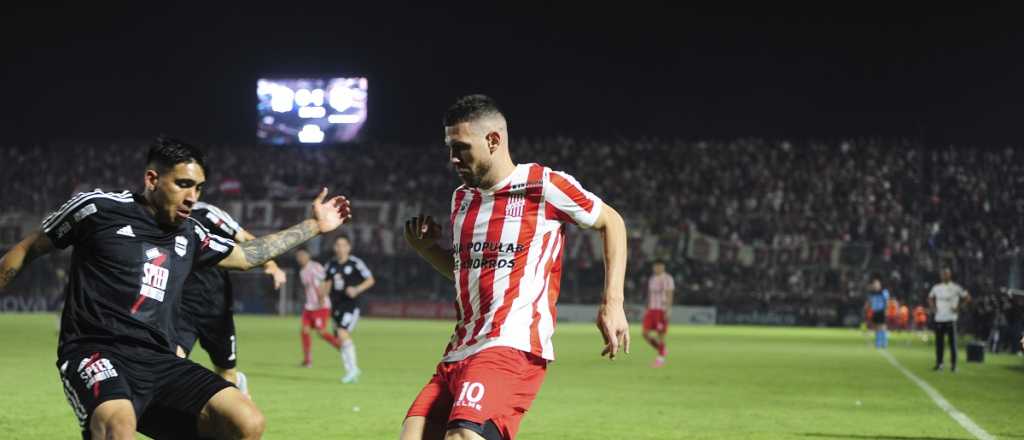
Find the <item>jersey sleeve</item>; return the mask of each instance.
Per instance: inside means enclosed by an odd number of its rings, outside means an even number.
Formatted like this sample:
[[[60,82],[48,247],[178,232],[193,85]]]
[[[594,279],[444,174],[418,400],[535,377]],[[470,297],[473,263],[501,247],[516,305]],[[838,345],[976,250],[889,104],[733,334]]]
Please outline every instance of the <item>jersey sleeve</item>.
[[[667,276],[667,280],[666,289],[674,291],[675,289],[675,282],[673,277],[671,276]]]
[[[933,286],[928,295],[929,298],[936,298],[937,294],[937,287],[939,286]]]
[[[234,241],[212,233],[197,220],[190,218],[193,223],[193,229],[197,248],[194,255],[194,267],[198,268],[214,266],[228,256],[236,246]]]
[[[225,237],[234,239],[242,229],[240,225],[230,214],[216,206],[204,203],[200,203],[197,209],[202,209],[206,212],[197,218],[205,227],[215,234]]]
[[[544,188],[544,196],[548,217],[567,223],[573,223],[581,227],[588,228],[593,227],[599,216],[603,203],[599,197],[583,188],[575,178],[568,174],[556,171],[549,171],[543,180]]]
[[[110,193],[98,189],[94,191],[76,194],[56,210],[45,217],[40,226],[41,230],[47,235],[57,249],[63,249],[74,244],[96,229],[96,214],[102,210],[113,208],[111,204],[122,203],[133,203],[133,198],[130,192]]]
[[[311,267],[311,272],[315,281],[319,283],[326,280],[326,271],[323,265],[314,261],[310,263]]]
[[[351,258],[355,263],[356,268],[364,279],[370,279],[373,275],[368,267],[363,260],[358,258],[353,257]]]

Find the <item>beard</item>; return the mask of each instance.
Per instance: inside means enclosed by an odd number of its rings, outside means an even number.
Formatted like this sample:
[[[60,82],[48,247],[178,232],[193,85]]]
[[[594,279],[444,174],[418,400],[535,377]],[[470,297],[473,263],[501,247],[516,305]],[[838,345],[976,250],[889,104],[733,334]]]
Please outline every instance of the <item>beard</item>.
[[[482,177],[488,173],[491,167],[490,163],[482,163],[475,167],[470,169],[467,173],[457,172],[460,178],[468,187],[479,188],[482,182]]]

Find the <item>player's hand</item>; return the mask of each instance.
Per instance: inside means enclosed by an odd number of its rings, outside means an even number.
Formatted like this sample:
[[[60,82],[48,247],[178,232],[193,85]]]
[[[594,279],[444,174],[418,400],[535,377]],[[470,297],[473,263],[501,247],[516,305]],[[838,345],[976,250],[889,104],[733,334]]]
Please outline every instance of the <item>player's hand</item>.
[[[355,298],[358,294],[358,292],[354,286],[350,286],[345,289],[345,291],[346,295],[350,298]]]
[[[405,224],[404,235],[407,242],[417,251],[421,251],[429,247],[437,241],[441,236],[441,226],[435,222],[431,216],[426,216],[422,215],[409,219]]]
[[[271,268],[265,269],[265,273],[271,275],[273,279],[273,288],[276,290],[281,288],[285,284],[287,280],[287,276],[285,272],[279,268],[275,267]]]
[[[604,340],[605,346],[601,354],[603,356],[608,355],[610,360],[614,360],[619,352],[620,348],[627,354],[629,354],[630,341],[629,326],[622,305],[617,305],[602,304],[599,308],[596,321],[596,324],[601,333]]]
[[[327,233],[336,229],[346,222],[351,219],[351,205],[347,198],[343,196],[337,196],[325,201],[328,191],[325,186],[312,203],[313,214],[321,233]]]

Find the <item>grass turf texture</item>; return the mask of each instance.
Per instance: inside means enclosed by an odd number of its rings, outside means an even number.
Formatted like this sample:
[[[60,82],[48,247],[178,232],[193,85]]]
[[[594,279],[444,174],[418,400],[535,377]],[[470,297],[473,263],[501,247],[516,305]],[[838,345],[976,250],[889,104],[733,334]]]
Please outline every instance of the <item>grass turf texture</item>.
[[[519,439],[583,439],[606,438],[657,439],[966,439],[973,438],[871,347],[872,337],[857,330],[762,327],[671,327],[668,364],[660,369],[649,368],[655,352],[641,340],[638,327],[634,325],[632,354],[611,362],[599,357],[601,339],[592,324],[559,324],[555,342],[558,361],[551,365],[540,395],[522,425]],[[299,318],[243,316],[238,318],[240,370],[248,374],[256,403],[267,415],[266,439],[396,439],[407,407],[432,373],[452,326],[450,322],[362,319],[355,334],[363,376],[358,384],[342,385],[339,355],[324,342],[314,339],[313,369],[300,369]],[[0,373],[5,385],[0,397],[0,437],[11,439],[78,438],[77,424],[62,392],[54,364],[56,340],[54,315],[0,315]],[[959,373],[931,372],[933,347],[905,334],[894,337],[888,350],[906,367],[925,380],[984,429],[999,438],[1024,438],[1019,416],[1024,388],[1024,358],[989,354],[983,364],[967,363],[962,349]],[[197,349],[193,358],[206,366],[210,363],[204,351]]]

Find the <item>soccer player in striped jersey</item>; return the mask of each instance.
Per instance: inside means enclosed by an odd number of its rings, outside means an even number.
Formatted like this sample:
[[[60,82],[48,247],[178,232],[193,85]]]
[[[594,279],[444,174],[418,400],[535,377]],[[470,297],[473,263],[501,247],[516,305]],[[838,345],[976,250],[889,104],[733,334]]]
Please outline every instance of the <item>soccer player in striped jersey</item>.
[[[536,164],[513,164],[509,150],[507,121],[492,99],[478,94],[460,98],[444,115],[445,137],[451,164],[464,184],[453,192],[449,222],[453,230],[452,249],[437,244],[442,227],[430,217],[419,216],[406,221],[405,238],[418,254],[455,285],[457,323],[435,373],[412,403],[402,427],[401,439],[512,439],[541,386],[548,363],[555,358],[551,340],[556,322],[556,303],[560,288],[566,224],[599,230],[604,242],[605,273],[604,300],[598,309],[597,324],[605,342],[602,354],[614,360],[621,349],[629,353],[629,330],[623,307],[623,289],[626,260],[626,228],[620,214],[584,188],[570,175]]]
[[[42,222],[41,228],[21,241],[0,259],[0,291],[32,260],[60,248],[73,247],[57,354],[57,367],[67,400],[76,416],[84,439],[133,439],[136,431],[153,438],[216,438],[255,439],[261,437],[265,422],[259,409],[229,382],[192,361],[176,356],[174,339],[175,314],[186,277],[195,268],[215,266],[227,269],[249,270],[322,233],[336,229],[350,217],[349,203],[341,196],[326,200],[326,187],[311,205],[315,217],[282,231],[240,244],[217,236],[190,217],[206,179],[203,153],[189,144],[161,137],[150,149],[143,178],[143,193],[110,193],[99,190],[76,195]]]
[[[310,331],[315,329],[323,339],[329,343],[336,349],[341,349],[341,344],[337,337],[331,334],[326,327],[330,317],[331,305],[327,290],[321,289],[326,275],[324,267],[318,262],[314,260],[306,249],[298,249],[295,253],[295,257],[300,269],[300,279],[306,296],[306,300],[301,318],[301,329],[300,333],[303,356],[303,360],[300,366],[307,368],[312,367],[311,346],[311,338]]]
[[[664,365],[667,352],[665,339],[673,301],[674,281],[671,275],[666,272],[664,262],[656,261],[652,266],[653,273],[648,282],[648,301],[643,323],[643,335],[649,344],[657,350],[657,356],[652,366],[656,368]]]
[[[187,356],[191,354],[197,340],[208,353],[215,372],[238,387],[240,391],[248,395],[248,382],[246,376],[236,369],[237,361],[237,341],[233,316],[234,297],[228,272],[214,267],[193,270],[186,280],[183,290],[177,328],[177,342]],[[206,227],[212,234],[240,243],[256,239],[246,230],[229,214],[216,206],[198,201],[191,210],[192,219]],[[286,275],[272,260],[264,264],[264,271],[273,277],[275,290],[286,281]]]

